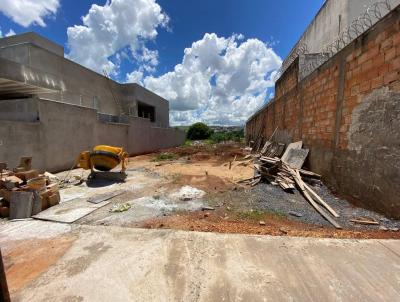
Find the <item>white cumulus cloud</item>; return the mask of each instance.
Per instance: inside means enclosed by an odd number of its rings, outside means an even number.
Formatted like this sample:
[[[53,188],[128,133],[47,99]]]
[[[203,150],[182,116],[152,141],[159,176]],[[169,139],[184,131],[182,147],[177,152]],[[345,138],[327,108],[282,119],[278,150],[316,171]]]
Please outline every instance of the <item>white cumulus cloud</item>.
[[[0,0],[0,11],[5,15],[10,18],[16,23],[24,27],[27,27],[33,24],[38,25],[44,27],[46,26],[44,19],[55,15],[60,5],[59,0]]]
[[[9,37],[14,35],[16,34],[14,30],[12,29],[10,29],[5,35],[5,37]],[[0,29],[0,38],[4,37],[3,36],[3,33],[1,29],[1,26]]]
[[[151,70],[158,64],[158,52],[147,49],[144,45],[146,41],[153,40],[158,35],[157,27],[166,27],[169,19],[155,0],[113,0],[106,2],[104,6],[93,4],[90,9],[87,15],[82,17],[83,25],[76,25],[67,29],[69,52],[68,57],[77,62],[87,67],[100,72],[105,68],[114,75],[117,69],[118,62],[114,62],[109,58],[118,53],[124,49],[128,48],[133,58],[143,63],[144,68]]]
[[[129,83],[136,83],[142,85],[143,85],[143,71],[136,70],[138,71],[134,71],[128,74],[127,73],[126,79],[127,77],[126,82]]]
[[[257,108],[261,106],[270,94],[268,89],[274,86],[274,77],[282,62],[281,58],[265,43],[257,39],[244,40],[243,35],[233,35],[227,38],[219,37],[214,33],[207,34],[200,40],[193,43],[191,47],[185,49],[182,62],[175,66],[174,70],[158,77],[148,76],[143,79],[143,73],[134,72],[126,76],[140,83],[144,83],[145,87],[159,94],[170,101],[171,115],[171,124],[187,124],[197,121],[202,121],[212,124],[239,124],[244,122]]]
[[[16,34],[14,30],[12,29],[11,29],[4,35],[7,37],[8,37],[12,36]]]

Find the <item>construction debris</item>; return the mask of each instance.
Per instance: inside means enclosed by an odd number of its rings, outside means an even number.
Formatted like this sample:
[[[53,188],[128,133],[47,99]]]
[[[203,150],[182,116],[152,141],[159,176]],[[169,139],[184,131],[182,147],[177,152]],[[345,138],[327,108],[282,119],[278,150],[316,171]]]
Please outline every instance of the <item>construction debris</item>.
[[[128,210],[132,207],[131,206],[129,203],[118,203],[114,205],[113,205],[111,209],[110,208],[110,212],[115,212],[113,213],[119,212],[123,212]]]
[[[366,225],[379,225],[379,221],[378,223],[377,221],[363,218],[358,218],[360,219],[351,219],[350,221],[354,223]]]
[[[304,163],[309,151],[308,149],[302,149],[302,141],[289,144],[285,151],[285,144],[267,141],[264,145],[259,154],[252,155],[255,161],[254,168],[256,172],[254,177],[240,181],[246,183],[251,186],[258,184],[261,180],[265,180],[273,185],[280,186],[285,192],[293,192],[296,188],[301,192],[304,197],[317,212],[328,221],[338,229],[342,227],[333,219],[339,217],[338,213],[333,209],[313,190],[303,181],[302,177],[315,178],[319,179],[321,176],[315,173],[301,169]]]
[[[21,219],[28,218],[35,215],[51,206],[54,206],[60,202],[60,196],[57,183],[52,183],[49,177],[45,174],[41,174],[36,170],[32,169],[32,157],[22,157],[19,166],[12,171],[7,169],[7,164],[3,162],[0,166],[0,214],[2,218],[17,219]]]
[[[289,211],[289,213],[287,214],[297,217],[301,217],[304,216],[300,213],[293,211]]]
[[[202,209],[202,211],[211,211],[216,209],[213,207],[207,206],[203,206]]]

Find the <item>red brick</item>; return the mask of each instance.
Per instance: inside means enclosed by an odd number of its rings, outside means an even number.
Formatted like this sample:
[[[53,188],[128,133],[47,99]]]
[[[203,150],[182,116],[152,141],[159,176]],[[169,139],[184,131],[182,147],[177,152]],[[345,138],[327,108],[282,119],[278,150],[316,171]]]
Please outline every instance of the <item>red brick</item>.
[[[400,32],[399,32],[394,35],[393,36],[393,44],[395,45],[399,45],[400,43]]]
[[[383,86],[383,75],[381,75],[375,78],[371,81],[371,89],[373,89]]]
[[[370,81],[367,81],[363,82],[360,86],[360,92],[363,93],[370,90],[371,88],[371,83]]]
[[[386,85],[397,80],[399,80],[400,77],[398,72],[394,71],[394,72],[389,73],[385,75],[384,76],[384,84]]]
[[[396,49],[393,47],[391,48],[385,52],[385,62],[387,62],[395,58],[396,56]]]
[[[356,85],[352,87],[351,90],[351,96],[354,96],[358,94],[359,92],[359,87],[360,89],[359,85]]]
[[[399,70],[400,68],[400,56],[398,57],[392,61],[391,68],[391,70]]]
[[[385,50],[392,47],[393,43],[393,37],[390,37],[388,38],[384,41],[382,42],[381,46],[381,50]]]
[[[361,71],[364,72],[369,69],[373,66],[373,61],[374,60],[370,59],[369,60],[363,63],[361,67]]]
[[[377,73],[380,75],[386,75],[384,74],[388,73],[389,69],[389,64],[385,64],[378,67],[378,69],[379,72]]]
[[[353,60],[354,58],[354,53],[350,53],[346,58],[346,62],[349,62]]]

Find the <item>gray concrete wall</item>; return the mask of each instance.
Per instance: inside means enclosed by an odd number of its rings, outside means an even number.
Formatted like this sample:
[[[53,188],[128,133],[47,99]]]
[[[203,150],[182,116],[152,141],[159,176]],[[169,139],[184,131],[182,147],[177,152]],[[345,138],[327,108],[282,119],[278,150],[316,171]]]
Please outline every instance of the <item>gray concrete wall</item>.
[[[343,29],[350,25],[352,21],[366,11],[367,7],[374,3],[385,1],[383,0],[327,0],[317,14],[293,48],[287,57],[289,57],[296,48],[303,43],[307,44],[307,53],[320,53],[324,47],[332,43]],[[399,5],[400,5],[400,0],[388,0],[389,4],[391,5],[392,9]],[[382,11],[387,12],[383,8]]]
[[[12,168],[18,165],[21,156],[32,156],[35,158],[34,163],[35,167],[44,167],[44,152],[42,151],[43,147],[41,145],[41,124],[38,122],[32,123],[26,122],[4,121],[0,121],[0,162],[7,162],[9,167]]]
[[[132,112],[136,117],[137,115],[137,102],[145,103],[154,107],[155,107],[156,119],[154,125],[158,127],[169,127],[169,102],[145,88],[135,83],[131,84],[121,85],[121,89],[123,98],[121,100],[126,108],[133,100],[133,105],[131,108],[136,111]]]
[[[349,142],[347,150],[341,150],[336,152],[332,162],[334,169],[334,176],[331,181],[337,187],[357,203],[398,218],[400,217],[400,147],[400,92],[394,91],[388,87],[383,87],[373,91],[367,95],[362,97],[362,102],[352,111],[350,128],[348,134]]]
[[[62,57],[64,56],[64,48],[61,46],[43,37],[32,32],[28,32],[26,33],[20,34],[7,37],[0,39],[0,48],[21,44],[28,43],[33,44],[49,51]]]
[[[6,80],[14,82],[20,85],[20,90],[16,91],[23,93],[27,87],[32,87],[32,93],[36,93],[61,90],[63,86],[63,84],[56,75],[48,72],[43,72],[39,69],[33,68],[27,65],[24,65],[9,59],[3,57],[6,57],[6,55],[2,56],[4,54],[0,49],[0,82]],[[8,88],[0,86],[0,93]],[[12,55],[12,51],[7,50],[7,55],[8,55]],[[22,45],[22,49],[25,49],[26,47]],[[21,60],[23,56],[19,57]]]
[[[33,164],[35,168],[52,172],[70,169],[80,152],[92,149],[95,145],[104,144],[122,146],[132,155],[155,151],[159,149],[172,147],[180,145],[184,142],[185,136],[184,132],[171,128],[156,128],[148,119],[129,117],[129,124],[103,123],[98,120],[97,111],[93,109],[51,101],[35,99],[26,100],[30,104],[34,101],[39,109],[39,121],[32,123],[0,120],[0,161],[7,161],[10,167],[14,167],[18,164],[20,156],[33,156]]]
[[[53,93],[37,94],[38,97],[97,109],[101,112],[118,115],[120,111],[114,99],[110,86],[111,81],[105,77],[71,61],[33,44],[19,44],[0,49],[0,57],[7,59],[14,62],[17,62],[35,70],[35,74],[48,74],[52,75],[52,79],[56,82],[59,89],[55,89]],[[39,82],[37,86],[43,86]]]
[[[0,100],[0,120],[15,121],[31,122],[35,122],[39,120],[39,108],[36,99],[14,99],[12,100]]]
[[[169,106],[168,101],[140,86],[136,84],[119,84],[97,73],[63,57],[53,51],[36,44],[28,43],[17,44],[9,43],[7,39],[0,48],[0,58],[11,61],[8,65],[16,65],[17,67],[8,68],[12,74],[4,74],[0,69],[0,78],[10,79],[24,81],[28,74],[30,79],[30,84],[35,85],[35,79],[49,78],[50,85],[42,80],[37,82],[37,86],[48,88],[53,88],[53,91],[49,91],[33,94],[41,98],[97,109],[100,112],[115,115],[119,115],[123,113],[127,115],[133,115],[137,114],[137,101],[156,107],[156,119],[154,125],[161,127],[169,127]],[[17,39],[23,41],[26,35],[23,35]],[[123,105],[124,112],[121,112],[121,108],[118,103]],[[15,63],[23,64],[19,68]],[[25,69],[29,69],[28,73],[24,71]],[[6,62],[2,65],[7,65]]]

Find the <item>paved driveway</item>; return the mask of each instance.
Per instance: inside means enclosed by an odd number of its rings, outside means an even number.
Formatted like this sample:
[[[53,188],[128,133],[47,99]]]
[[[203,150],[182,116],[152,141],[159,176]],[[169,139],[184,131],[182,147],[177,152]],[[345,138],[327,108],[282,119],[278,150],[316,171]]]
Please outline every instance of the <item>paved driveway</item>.
[[[56,258],[38,274],[31,276],[29,282],[22,283],[12,291],[12,298],[19,301],[308,301],[400,301],[400,241],[386,240],[347,240],[258,236],[189,232],[166,230],[150,230],[103,226],[67,225],[41,221],[10,222],[0,226],[0,243],[6,257],[7,274],[12,278],[16,278],[16,267],[21,260],[21,253],[26,253],[24,257],[37,256],[25,270],[35,267],[38,253],[44,253],[47,260],[56,253]],[[19,248],[30,241],[30,247],[16,253]],[[51,250],[42,247],[52,242]],[[20,271],[18,275],[27,273]]]

